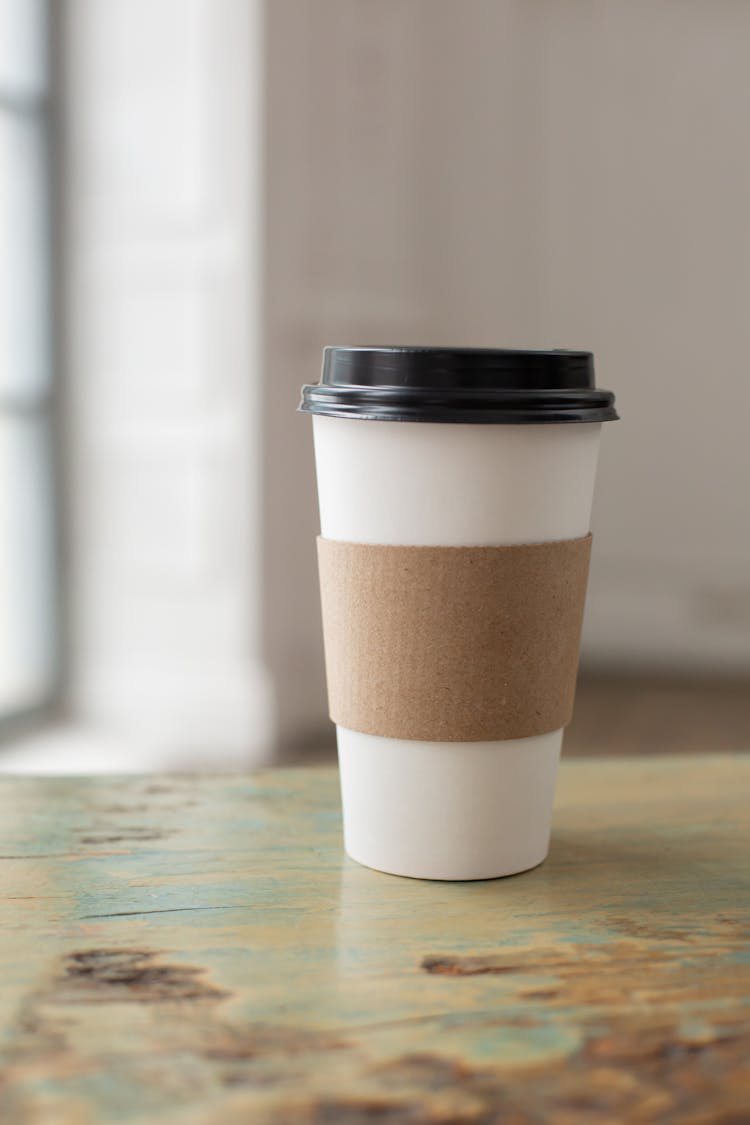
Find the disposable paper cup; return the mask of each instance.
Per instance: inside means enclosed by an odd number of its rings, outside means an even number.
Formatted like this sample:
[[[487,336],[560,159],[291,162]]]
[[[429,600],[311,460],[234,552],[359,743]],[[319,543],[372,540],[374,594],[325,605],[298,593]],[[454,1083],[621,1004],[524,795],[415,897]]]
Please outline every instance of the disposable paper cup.
[[[610,393],[595,389],[589,353],[538,353],[452,349],[327,349],[323,384],[304,389],[303,408],[312,412],[322,537],[347,543],[428,547],[494,547],[578,539],[589,531],[601,422],[616,416]],[[345,851],[360,864],[398,875],[443,880],[486,879],[520,872],[541,863],[548,853],[555,782],[563,729],[503,741],[437,742],[389,738],[337,726]],[[433,371],[444,381],[436,394]]]

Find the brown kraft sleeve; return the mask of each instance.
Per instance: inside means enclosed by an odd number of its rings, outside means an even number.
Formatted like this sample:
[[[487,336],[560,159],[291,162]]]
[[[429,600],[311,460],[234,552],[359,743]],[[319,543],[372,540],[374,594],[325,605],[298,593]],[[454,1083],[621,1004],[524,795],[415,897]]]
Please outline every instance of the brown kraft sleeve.
[[[398,739],[465,742],[529,737],[561,728],[571,720],[592,536],[577,539],[498,547],[422,547],[370,545],[317,539],[330,717],[335,723],[352,730]]]

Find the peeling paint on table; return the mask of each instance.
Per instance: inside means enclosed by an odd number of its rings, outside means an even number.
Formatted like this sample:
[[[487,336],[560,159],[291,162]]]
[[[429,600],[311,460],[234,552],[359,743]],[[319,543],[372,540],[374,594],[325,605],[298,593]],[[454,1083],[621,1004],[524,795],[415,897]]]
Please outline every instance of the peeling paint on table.
[[[562,764],[550,860],[532,872],[505,880],[459,884],[412,881],[361,868],[342,855],[336,772],[326,769],[271,771],[249,776],[2,781],[0,962],[2,966],[0,1120],[17,1125],[107,1125],[112,1122],[326,1125],[393,1122],[502,1123],[676,1122],[689,1125],[750,1122],[750,755],[694,758],[566,761]]]

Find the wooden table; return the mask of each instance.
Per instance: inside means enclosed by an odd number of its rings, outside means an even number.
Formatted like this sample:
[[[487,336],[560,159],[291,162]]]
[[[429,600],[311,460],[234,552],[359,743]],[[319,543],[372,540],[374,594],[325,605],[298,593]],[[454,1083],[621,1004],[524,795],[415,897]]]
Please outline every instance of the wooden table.
[[[566,762],[562,766],[551,858],[534,872],[499,881],[459,884],[416,882],[358,867],[342,855],[336,773],[329,769],[268,772],[250,777],[2,780],[1,1005],[3,1032],[0,1120],[9,1125],[261,1123],[503,1123],[676,1122],[686,1125],[750,1122],[750,756]]]

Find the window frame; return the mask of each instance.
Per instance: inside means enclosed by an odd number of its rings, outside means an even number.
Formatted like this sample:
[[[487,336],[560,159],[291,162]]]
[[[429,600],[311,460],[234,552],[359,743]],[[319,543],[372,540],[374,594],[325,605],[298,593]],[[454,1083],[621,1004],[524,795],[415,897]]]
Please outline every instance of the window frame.
[[[18,735],[42,726],[60,714],[62,703],[63,675],[63,549],[62,526],[64,463],[62,433],[62,315],[60,279],[64,201],[62,194],[63,178],[60,172],[61,157],[62,91],[61,43],[62,21],[60,7],[51,0],[40,0],[43,22],[43,48],[45,63],[45,82],[43,90],[26,93],[17,92],[0,81],[0,116],[8,114],[15,120],[32,117],[38,126],[42,154],[40,191],[42,234],[42,275],[46,293],[47,322],[39,327],[44,339],[44,360],[47,376],[45,389],[33,396],[0,395],[0,416],[4,418],[35,418],[46,427],[43,439],[46,463],[49,528],[52,557],[48,566],[50,619],[47,624],[49,640],[46,690],[36,701],[0,710],[0,747]]]

